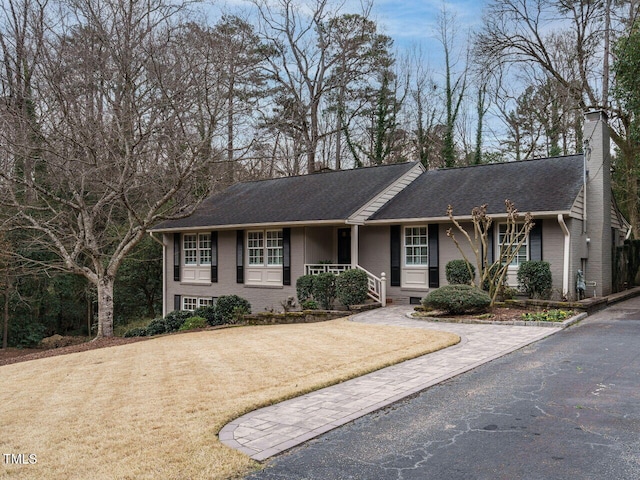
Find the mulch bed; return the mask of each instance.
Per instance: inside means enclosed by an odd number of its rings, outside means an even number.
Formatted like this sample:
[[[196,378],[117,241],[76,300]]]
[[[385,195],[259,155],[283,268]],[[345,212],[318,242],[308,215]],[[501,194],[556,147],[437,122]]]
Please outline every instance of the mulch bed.
[[[445,320],[445,319],[466,320],[485,320],[495,322],[502,322],[519,321],[523,320],[522,315],[525,313],[530,313],[532,310],[518,307],[495,307],[484,314],[463,314],[454,316],[450,314],[435,310],[426,312],[422,311],[414,313],[414,316],[421,317],[435,318]]]
[[[25,348],[21,349],[15,348],[0,349],[0,366],[37,359],[79,352],[127,344],[136,342],[148,339],[144,337],[121,338],[123,337],[112,337],[110,338],[102,338],[58,348],[44,349],[31,349]]]

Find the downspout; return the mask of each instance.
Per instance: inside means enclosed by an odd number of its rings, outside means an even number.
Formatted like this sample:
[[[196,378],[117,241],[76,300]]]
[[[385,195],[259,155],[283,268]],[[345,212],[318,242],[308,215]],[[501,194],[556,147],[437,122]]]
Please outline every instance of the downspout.
[[[163,318],[167,315],[167,311],[166,304],[167,296],[166,265],[166,252],[167,246],[162,239],[161,241],[155,237],[153,232],[149,230],[149,236],[156,242],[162,244],[162,314]],[[163,237],[164,240],[164,234]]]
[[[584,144],[583,167],[583,220],[582,233],[585,234],[587,233],[587,190],[588,170],[587,166],[591,151],[591,147],[589,145],[589,140],[585,140]]]
[[[569,253],[570,249],[570,233],[567,227],[562,214],[557,214],[558,222],[563,232],[564,236],[564,243],[563,266],[563,284],[562,289],[564,298],[568,298],[569,292],[569,275],[570,257]]]

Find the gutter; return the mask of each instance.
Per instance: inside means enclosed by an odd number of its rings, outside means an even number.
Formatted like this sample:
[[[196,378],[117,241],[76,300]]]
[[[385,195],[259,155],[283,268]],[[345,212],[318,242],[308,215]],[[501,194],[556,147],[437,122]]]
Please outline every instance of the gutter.
[[[563,266],[563,296],[568,299],[569,289],[569,268],[570,260],[569,256],[570,246],[570,233],[567,227],[562,214],[558,214],[557,219],[560,226],[563,232],[564,236],[564,243]]]
[[[167,246],[163,241],[156,238],[153,231],[149,231],[149,236],[156,242],[162,244],[162,314],[163,318],[168,314],[166,306],[167,294],[166,268],[166,254]]]

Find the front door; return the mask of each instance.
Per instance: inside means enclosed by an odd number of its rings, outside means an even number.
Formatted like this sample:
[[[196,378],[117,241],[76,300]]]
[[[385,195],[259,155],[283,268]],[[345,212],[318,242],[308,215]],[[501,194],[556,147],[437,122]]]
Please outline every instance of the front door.
[[[337,252],[337,264],[351,264],[351,228],[339,228],[337,231],[338,235]]]

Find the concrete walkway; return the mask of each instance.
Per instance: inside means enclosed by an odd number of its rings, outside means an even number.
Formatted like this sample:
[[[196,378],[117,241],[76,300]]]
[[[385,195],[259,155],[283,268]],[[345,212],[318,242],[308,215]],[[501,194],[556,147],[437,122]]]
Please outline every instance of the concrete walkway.
[[[226,425],[218,434],[221,442],[246,454],[256,460],[261,461],[399,400],[527,345],[559,331],[559,328],[518,326],[436,323],[408,318],[409,306],[400,306],[367,311],[352,317],[354,321],[373,324],[380,324],[440,330],[456,333],[462,338],[458,345],[411,360],[271,406],[251,412]]]

